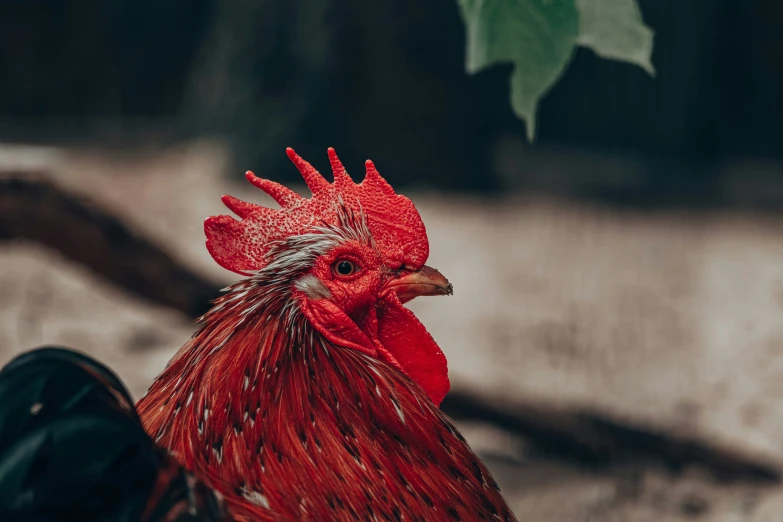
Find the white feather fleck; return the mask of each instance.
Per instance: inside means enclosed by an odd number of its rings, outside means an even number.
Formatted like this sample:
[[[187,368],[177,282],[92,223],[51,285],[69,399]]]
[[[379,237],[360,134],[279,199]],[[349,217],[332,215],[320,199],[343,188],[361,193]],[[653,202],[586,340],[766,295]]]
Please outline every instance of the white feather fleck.
[[[403,423],[404,424],[406,423],[405,419],[404,414],[397,400],[393,398],[391,400],[400,419]]]
[[[243,497],[253,504],[260,506],[266,509],[270,508],[269,507],[269,503],[267,498],[262,494],[256,491],[246,491],[243,493]]]
[[[321,280],[311,274],[307,274],[296,281],[294,285],[299,290],[305,294],[311,299],[315,300],[322,299],[327,299],[331,297],[331,293]]]

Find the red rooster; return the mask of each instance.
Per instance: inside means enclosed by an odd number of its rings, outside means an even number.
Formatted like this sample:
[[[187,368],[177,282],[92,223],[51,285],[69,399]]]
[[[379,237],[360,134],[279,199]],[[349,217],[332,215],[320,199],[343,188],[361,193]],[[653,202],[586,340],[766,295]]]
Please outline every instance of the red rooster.
[[[209,252],[220,265],[248,278],[232,286],[200,320],[200,329],[170,362],[137,405],[145,430],[190,470],[223,495],[237,520],[515,520],[491,475],[438,406],[449,389],[446,359],[431,336],[404,303],[418,296],[452,294],[451,284],[436,270],[425,265],[429,249],[425,227],[411,200],[396,194],[369,160],[366,164],[366,178],[355,185],[334,152],[328,149],[335,182],[330,183],[289,148],[287,152],[314,195],[309,200],[278,184],[247,173],[247,180],[279,202],[281,210],[268,209],[224,195],[224,204],[242,219],[220,216],[207,219],[205,227]]]

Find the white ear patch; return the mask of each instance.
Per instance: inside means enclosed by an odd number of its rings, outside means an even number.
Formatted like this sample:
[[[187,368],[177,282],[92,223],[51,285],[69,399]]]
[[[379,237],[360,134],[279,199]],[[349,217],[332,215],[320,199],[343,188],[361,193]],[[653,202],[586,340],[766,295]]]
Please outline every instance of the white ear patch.
[[[310,274],[300,277],[295,283],[294,286],[299,290],[306,294],[310,298],[314,300],[331,298],[331,294],[322,281],[315,276]]]

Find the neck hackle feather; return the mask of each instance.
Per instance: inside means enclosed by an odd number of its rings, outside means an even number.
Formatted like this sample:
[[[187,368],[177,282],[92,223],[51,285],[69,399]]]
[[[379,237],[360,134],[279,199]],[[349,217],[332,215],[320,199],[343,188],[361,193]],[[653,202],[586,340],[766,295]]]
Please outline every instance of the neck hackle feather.
[[[274,211],[225,196],[223,202],[243,220],[222,216],[206,220],[207,248],[222,266],[250,277],[228,288],[209,312],[199,319],[200,328],[175,356],[137,405],[147,432],[182,463],[223,495],[238,520],[515,520],[490,474],[414,376],[382,358],[334,343],[310,323],[297,298],[303,292],[315,299],[328,299],[328,290],[307,277],[320,255],[349,242],[362,242],[392,272],[402,264],[420,268],[428,255],[428,242],[419,216],[409,199],[396,195],[369,161],[363,184],[353,184],[331,148],[329,154],[336,180],[332,184],[289,149],[289,154],[313,193],[312,199],[302,198],[283,186],[248,174],[249,181],[275,198],[282,208]],[[389,320],[411,313],[393,307]],[[380,334],[378,346],[395,344]],[[424,332],[421,343],[435,342]]]

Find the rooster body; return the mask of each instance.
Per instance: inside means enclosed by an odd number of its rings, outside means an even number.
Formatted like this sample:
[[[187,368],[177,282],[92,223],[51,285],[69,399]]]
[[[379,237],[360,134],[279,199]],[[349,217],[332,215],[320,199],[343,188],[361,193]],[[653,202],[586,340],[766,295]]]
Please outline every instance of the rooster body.
[[[206,315],[204,328],[166,370],[139,408],[149,433],[198,475],[211,477],[210,485],[222,492],[232,506],[251,504],[259,520],[508,520],[512,519],[493,479],[456,429],[419,386],[394,367],[359,351],[337,346],[307,327],[305,316],[294,317],[289,325],[276,319],[282,311],[264,300],[263,291],[252,283],[241,283],[216,304],[228,308],[233,300],[240,306],[266,310],[243,328],[231,323],[247,316],[240,307],[235,314],[218,311]],[[234,332],[225,342],[217,332]],[[245,294],[241,305],[236,295]]]

